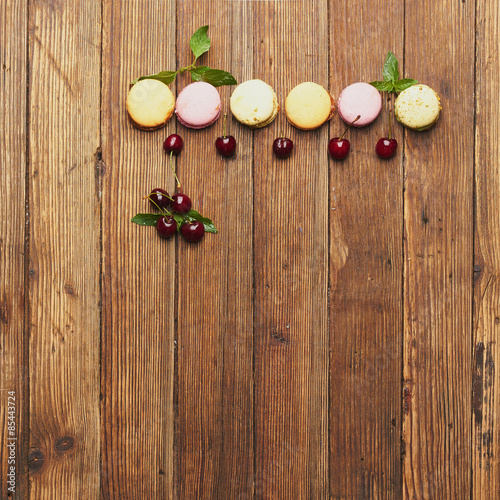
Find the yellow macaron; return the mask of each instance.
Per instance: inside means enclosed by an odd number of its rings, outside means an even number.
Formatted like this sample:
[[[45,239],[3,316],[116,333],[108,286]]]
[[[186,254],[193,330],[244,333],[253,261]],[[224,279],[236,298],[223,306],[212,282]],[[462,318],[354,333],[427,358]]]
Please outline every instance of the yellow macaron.
[[[278,113],[279,107],[276,95],[271,86],[259,79],[254,79],[243,82],[234,89],[230,99],[230,108],[233,115],[239,122],[252,128],[261,128],[267,126],[274,120]]]
[[[431,127],[437,122],[441,110],[440,99],[436,92],[426,85],[420,84],[416,84],[406,89],[400,93],[395,102],[395,115],[398,121],[407,127],[418,131],[422,131]]]
[[[307,130],[315,129],[319,127],[332,117],[335,108],[333,96],[320,85],[313,82],[304,82],[293,88],[288,95],[285,102],[285,110],[288,121],[294,126],[300,129]]]
[[[171,117],[175,108],[175,97],[167,85],[155,79],[146,79],[140,81],[133,85],[128,94],[126,102],[126,106],[131,122],[138,128],[145,130],[154,130],[163,127]]]

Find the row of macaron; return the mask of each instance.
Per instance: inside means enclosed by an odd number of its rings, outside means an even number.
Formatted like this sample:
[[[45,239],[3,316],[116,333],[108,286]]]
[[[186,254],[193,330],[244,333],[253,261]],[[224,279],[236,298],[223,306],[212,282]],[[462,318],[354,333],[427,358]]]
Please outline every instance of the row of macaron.
[[[198,129],[210,126],[220,117],[222,103],[218,90],[213,86],[204,82],[195,82],[188,85],[181,91],[176,99],[167,85],[155,79],[146,79],[138,82],[130,89],[126,104],[130,119],[136,127],[146,130],[155,130],[165,125],[175,112],[180,123],[189,128]],[[351,84],[340,93],[337,103],[332,95],[322,86],[313,82],[304,82],[294,87],[287,96],[285,102],[285,111],[288,121],[297,128],[304,130],[312,130],[321,126],[333,116],[336,105],[340,117],[347,123],[357,127],[367,126],[377,118],[382,108],[382,98],[380,92],[372,85],[362,82]],[[230,109],[233,116],[241,123],[251,128],[262,128],[273,122],[279,112],[279,103],[275,92],[271,86],[259,79],[252,79],[239,84],[234,90],[230,98]],[[404,125],[415,130],[424,130],[430,128],[438,120],[441,108],[439,96],[434,90],[424,84],[416,84],[401,92],[396,99],[394,110],[396,118]]]

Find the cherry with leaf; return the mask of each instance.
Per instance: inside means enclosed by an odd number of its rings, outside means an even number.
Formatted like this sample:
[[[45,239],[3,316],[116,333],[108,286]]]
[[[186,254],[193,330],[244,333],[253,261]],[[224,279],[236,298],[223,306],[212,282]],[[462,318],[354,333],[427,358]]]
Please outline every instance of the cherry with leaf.
[[[389,51],[386,58],[383,69],[383,80],[370,82],[378,91],[385,92],[396,95],[406,89],[418,83],[416,80],[407,78],[399,79],[398,61],[393,53]],[[389,159],[395,155],[398,145],[396,139],[392,138],[391,122],[392,106],[389,112],[389,136],[380,138],[376,145],[376,152],[379,157],[383,159]]]

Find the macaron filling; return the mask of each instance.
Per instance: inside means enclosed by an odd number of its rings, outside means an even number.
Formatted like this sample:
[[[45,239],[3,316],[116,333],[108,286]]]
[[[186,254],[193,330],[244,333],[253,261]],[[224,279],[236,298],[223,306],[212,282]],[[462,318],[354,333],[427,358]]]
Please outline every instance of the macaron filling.
[[[215,87],[205,82],[194,82],[183,89],[178,96],[175,108],[175,112],[180,123],[189,128],[198,129],[207,127],[214,123],[220,115],[221,105],[220,95]]]
[[[382,101],[380,93],[375,87],[367,83],[359,82],[350,85],[343,90],[338,99],[338,111],[340,116],[346,123],[351,124],[355,127],[363,127],[372,123],[379,116],[382,106]],[[352,123],[359,115],[360,117],[356,122]]]

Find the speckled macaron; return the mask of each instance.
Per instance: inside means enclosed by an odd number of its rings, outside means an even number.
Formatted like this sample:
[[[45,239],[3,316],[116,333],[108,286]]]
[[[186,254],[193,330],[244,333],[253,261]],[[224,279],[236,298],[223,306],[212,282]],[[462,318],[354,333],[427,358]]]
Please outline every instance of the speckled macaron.
[[[140,81],[133,85],[128,94],[126,102],[126,108],[131,122],[138,128],[145,130],[154,130],[163,127],[171,117],[174,111],[175,105],[175,98],[168,86],[158,80],[150,79],[146,79]]]
[[[311,130],[319,127],[332,117],[335,108],[333,96],[320,85],[313,82],[304,82],[293,88],[288,95],[285,102],[285,110],[288,121],[294,126],[303,130]]]
[[[397,120],[405,126],[418,131],[422,131],[431,127],[437,122],[441,110],[440,99],[436,92],[426,85],[420,84],[416,84],[406,89],[400,93],[395,102],[395,115]]]
[[[230,108],[233,115],[240,123],[252,128],[261,128],[267,126],[274,120],[278,113],[279,107],[276,95],[272,87],[263,81],[258,79],[254,79],[243,82],[234,89],[230,99]]]
[[[178,95],[175,108],[176,115],[180,123],[187,127],[195,129],[201,129],[210,126],[217,120],[220,115],[221,107],[221,101],[219,93],[215,87],[208,83],[204,82],[195,82],[186,86]]]
[[[339,115],[346,123],[351,124],[355,127],[363,127],[372,123],[379,116],[382,106],[382,101],[380,93],[375,87],[367,83],[359,82],[350,85],[343,90],[340,95],[338,101],[338,109]],[[355,119],[359,116],[358,120]]]

